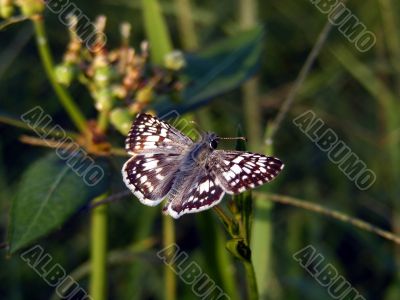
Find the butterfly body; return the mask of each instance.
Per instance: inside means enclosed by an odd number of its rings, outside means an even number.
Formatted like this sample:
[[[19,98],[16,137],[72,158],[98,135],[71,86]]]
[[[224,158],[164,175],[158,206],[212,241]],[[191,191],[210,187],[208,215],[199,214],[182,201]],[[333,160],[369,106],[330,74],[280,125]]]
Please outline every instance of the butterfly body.
[[[282,170],[283,164],[279,159],[249,152],[217,150],[219,138],[215,133],[203,133],[199,142],[194,142],[169,124],[149,115],[140,114],[136,119],[126,140],[126,150],[133,156],[123,165],[122,172],[124,182],[143,204],[154,206],[160,203],[164,198],[169,198],[163,210],[176,219],[184,214],[205,210],[219,203],[222,199],[225,193],[236,194],[270,181]]]

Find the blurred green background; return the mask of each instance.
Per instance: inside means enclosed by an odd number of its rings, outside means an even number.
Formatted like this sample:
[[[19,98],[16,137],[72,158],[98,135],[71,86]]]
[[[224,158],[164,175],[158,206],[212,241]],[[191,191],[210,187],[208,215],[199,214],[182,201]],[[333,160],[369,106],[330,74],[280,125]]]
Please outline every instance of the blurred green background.
[[[400,103],[400,2],[392,0],[367,0],[362,2],[348,1],[345,6],[376,36],[376,43],[369,51],[361,52],[333,25],[306,79],[302,82],[285,118],[274,136],[273,153],[285,163],[285,168],[277,180],[257,191],[273,192],[305,200],[340,211],[400,235],[399,171]],[[197,103],[170,103],[166,107],[189,113],[204,129],[216,132],[221,136],[235,136],[240,124],[249,140],[248,150],[262,152],[272,151],[265,143],[267,125],[273,121],[295,86],[296,79],[329,19],[311,1],[245,0],[229,1],[159,0],[175,50],[176,48],[193,55],[221,41],[238,36],[244,30],[263,26],[263,37],[250,43],[261,57],[243,72],[256,73],[246,83],[224,90]],[[293,254],[311,244],[338,271],[366,299],[396,300],[400,297],[400,249],[392,242],[343,222],[310,211],[287,205],[273,204],[264,196],[254,201],[264,201],[262,221],[252,238],[258,246],[256,271],[264,273],[259,290],[261,299],[332,299],[325,289],[292,258]],[[162,220],[161,207],[145,207],[132,197],[127,197],[109,205],[107,237],[110,260],[107,270],[108,299],[165,299],[163,264],[155,255],[162,247]],[[34,40],[33,26],[29,20],[8,27],[0,32],[0,114],[16,118],[38,104],[64,128],[74,130],[73,125],[60,104],[43,70]],[[246,294],[244,268],[223,248],[227,237],[214,212],[209,211],[183,217],[175,222],[176,242],[232,299],[242,299]],[[25,131],[0,122],[0,241],[6,241],[12,202],[20,187],[19,183],[24,172],[34,161],[54,151],[21,143],[19,138]],[[83,288],[88,286],[88,272],[86,264],[89,259],[90,210],[85,206],[72,215],[65,223],[34,243],[40,245],[69,273],[73,272]],[[307,110],[313,110],[378,177],[370,189],[362,191],[311,141],[291,121]],[[95,1],[80,1],[76,4],[91,20],[101,13],[107,16],[107,47],[113,48],[119,45],[119,25],[123,20],[132,24],[131,44],[136,48],[146,37],[142,1]],[[3,248],[0,261],[0,299],[49,299],[55,291],[19,257],[20,250],[9,257]],[[67,28],[48,10],[45,14],[45,25],[55,62],[60,62],[69,39]],[[85,87],[73,83],[69,90],[78,105],[89,119],[97,115],[91,98]],[[111,165],[111,192],[115,193],[125,190],[119,171],[125,158],[114,158]],[[197,299],[190,287],[177,278],[177,299]],[[113,143],[123,147],[124,136],[113,130]],[[235,144],[224,143],[223,148],[233,149]]]

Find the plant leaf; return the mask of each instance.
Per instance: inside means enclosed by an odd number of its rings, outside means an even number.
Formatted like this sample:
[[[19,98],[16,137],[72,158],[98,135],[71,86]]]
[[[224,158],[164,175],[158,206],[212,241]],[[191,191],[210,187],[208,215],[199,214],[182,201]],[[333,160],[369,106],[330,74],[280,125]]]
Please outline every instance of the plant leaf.
[[[142,0],[142,5],[144,17],[144,24],[146,32],[147,38],[150,44],[150,53],[153,63],[157,65],[163,65],[165,55],[173,50],[171,39],[169,35],[168,29],[164,18],[161,12],[159,2],[156,0]]]
[[[160,98],[155,105],[156,110],[163,114],[175,109],[179,112],[186,112],[206,103],[213,98],[237,87],[256,72],[258,68],[264,34],[262,27],[243,32],[233,37],[228,38],[196,54],[185,54],[187,66],[183,72],[188,80],[188,84],[181,94],[182,102],[178,103],[170,101],[167,97]]]
[[[108,173],[107,165],[101,161],[96,161],[89,167],[90,158],[86,156],[84,161],[88,165],[82,164],[80,168],[76,168],[82,160],[83,156],[80,152],[76,152],[70,156],[71,160],[62,160],[54,153],[41,158],[35,162],[27,169],[23,175],[17,192],[12,205],[8,242],[10,246],[10,252],[13,253],[60,226],[80,207],[93,198],[105,191],[108,186]],[[96,185],[90,186],[85,183],[90,179],[94,166],[103,169],[104,176],[99,175],[96,180],[88,183]],[[75,167],[83,176],[79,176],[68,164],[76,162]]]

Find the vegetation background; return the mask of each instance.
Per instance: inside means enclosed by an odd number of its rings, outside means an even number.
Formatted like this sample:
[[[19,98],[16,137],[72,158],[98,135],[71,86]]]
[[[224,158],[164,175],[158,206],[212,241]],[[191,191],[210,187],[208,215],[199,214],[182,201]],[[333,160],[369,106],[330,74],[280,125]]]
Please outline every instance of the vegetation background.
[[[272,197],[272,192],[300,199],[359,218],[400,236],[399,171],[400,17],[400,2],[391,0],[347,1],[346,6],[377,36],[376,45],[362,54],[310,1],[248,0],[227,1],[159,0],[161,11],[174,48],[195,55],[213,47],[211,65],[217,65],[225,56],[217,56],[226,47],[245,49],[232,64],[230,72],[220,75],[210,97],[184,99],[168,106],[185,112],[186,116],[195,119],[204,129],[216,132],[221,136],[236,136],[239,123],[249,139],[247,149],[276,155],[287,165],[276,181],[260,189],[253,197],[255,207],[251,240],[259,294],[261,299],[330,299],[328,292],[293,259],[293,254],[309,245],[314,246],[365,299],[395,300],[400,298],[399,248],[394,242],[317,212],[282,203],[282,197]],[[28,132],[9,124],[23,113],[38,104],[64,128],[75,131],[74,125],[59,102],[45,73],[34,40],[35,32],[31,21],[24,21],[5,27],[0,33],[0,230],[1,241],[8,242],[7,230],[14,221],[10,209],[22,189],[35,195],[34,186],[22,187],[22,178],[30,166],[55,150],[19,142],[19,137]],[[107,240],[108,263],[106,270],[106,281],[98,291],[98,299],[196,299],[190,287],[177,277],[171,281],[171,274],[156,254],[165,245],[165,228],[173,225],[162,217],[161,207],[144,207],[132,195],[107,205],[107,211],[99,212],[109,222],[102,237]],[[3,248],[0,261],[0,299],[50,299],[55,289],[50,286],[20,258],[19,253],[33,244],[40,244],[68,273],[72,273],[84,288],[90,290],[91,271],[87,264],[92,255],[90,242],[93,237],[93,212],[84,204],[48,234],[23,245],[11,255]],[[185,216],[174,222],[175,242],[233,299],[242,299],[249,289],[245,267],[225,249],[225,242],[230,239],[214,211]],[[360,191],[321,150],[293,124],[292,120],[307,110],[313,110],[375,173],[378,179],[368,191]],[[138,48],[142,40],[148,39],[149,27],[158,21],[146,22],[144,1],[80,1],[75,4],[93,21],[100,13],[107,17],[107,47],[119,47],[119,24],[125,20],[132,25],[131,45]],[[68,29],[47,9],[44,20],[52,54],[56,63],[61,62],[69,40]],[[91,96],[82,85],[73,84],[67,89],[87,119],[97,117]],[[109,195],[125,190],[118,170],[126,157],[112,157]],[[265,144],[271,125],[289,98],[293,100],[274,137],[273,149]],[[319,50],[304,80],[297,81],[313,48]],[[113,144],[123,147],[124,136],[110,128]],[[44,181],[48,173],[38,173],[37,182]],[[233,76],[243,76],[249,79],[244,83]],[[245,61],[253,55],[259,56],[258,60]],[[223,144],[226,149],[235,148],[234,144]],[[65,202],[72,193],[65,189]],[[260,35],[259,25],[263,28],[262,39]],[[253,29],[252,34],[240,32]],[[28,202],[23,209],[31,210]]]

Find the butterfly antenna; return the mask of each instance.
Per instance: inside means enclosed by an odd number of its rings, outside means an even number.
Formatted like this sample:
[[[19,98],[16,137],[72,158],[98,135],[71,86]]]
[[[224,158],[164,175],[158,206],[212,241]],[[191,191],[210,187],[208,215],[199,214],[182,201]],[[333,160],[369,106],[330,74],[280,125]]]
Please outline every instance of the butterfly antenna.
[[[247,142],[247,138],[245,137],[218,137],[218,139],[225,140],[242,140],[246,142]]]

